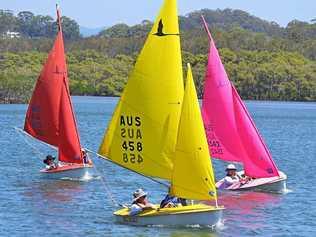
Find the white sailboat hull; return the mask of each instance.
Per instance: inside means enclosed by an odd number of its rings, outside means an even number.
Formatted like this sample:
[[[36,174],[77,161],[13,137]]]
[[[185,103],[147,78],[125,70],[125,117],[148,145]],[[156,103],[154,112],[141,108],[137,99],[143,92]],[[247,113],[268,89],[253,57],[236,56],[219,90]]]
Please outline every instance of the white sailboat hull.
[[[43,169],[40,171],[43,176],[43,177],[51,179],[79,179],[77,180],[83,179],[87,177],[91,177],[92,175],[92,171],[93,165],[85,164],[87,165],[81,164],[76,164],[72,165],[66,165],[59,167],[56,169],[46,170],[48,169]]]
[[[241,183],[234,184],[227,188],[224,188],[224,190],[237,191],[249,190],[256,191],[273,192],[277,193],[281,193],[285,191],[286,189],[286,182],[287,178],[286,174],[280,171],[279,172],[280,176],[267,178],[259,178],[253,179],[249,181],[245,184],[239,184]],[[223,179],[216,183],[216,187],[220,189],[224,182],[224,179]],[[240,175],[243,175],[245,171],[241,171],[237,173]]]
[[[125,224],[139,226],[148,226],[152,225],[163,226],[189,226],[193,225],[208,226],[215,226],[221,222],[222,217],[223,207],[212,207],[200,204],[196,205],[176,208],[168,208],[146,212],[142,214],[134,216],[128,215],[128,209],[123,209],[116,212],[114,214],[117,222],[121,224]],[[201,208],[198,207],[205,207]]]

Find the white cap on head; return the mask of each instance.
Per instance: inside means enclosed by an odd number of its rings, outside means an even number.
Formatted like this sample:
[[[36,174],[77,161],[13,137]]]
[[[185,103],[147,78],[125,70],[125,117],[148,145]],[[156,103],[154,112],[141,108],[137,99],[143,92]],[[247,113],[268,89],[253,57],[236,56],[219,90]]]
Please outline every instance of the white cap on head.
[[[234,164],[229,164],[228,166],[227,164],[226,170],[237,170]]]

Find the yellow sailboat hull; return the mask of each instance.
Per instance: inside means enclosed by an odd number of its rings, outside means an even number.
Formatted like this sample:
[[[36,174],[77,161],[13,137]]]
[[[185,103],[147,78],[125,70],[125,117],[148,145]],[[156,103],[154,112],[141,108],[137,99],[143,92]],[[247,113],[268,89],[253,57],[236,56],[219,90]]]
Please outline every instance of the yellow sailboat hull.
[[[171,208],[167,208],[159,209],[157,205],[157,210],[147,210],[137,215],[133,216],[129,215],[129,208],[124,208],[114,212],[116,218],[116,222],[123,224],[143,226],[153,225],[172,226],[186,226],[191,225],[210,226],[214,226],[220,222],[222,218],[222,211],[225,209],[222,206],[218,207],[201,204],[193,204],[195,205],[184,206]]]

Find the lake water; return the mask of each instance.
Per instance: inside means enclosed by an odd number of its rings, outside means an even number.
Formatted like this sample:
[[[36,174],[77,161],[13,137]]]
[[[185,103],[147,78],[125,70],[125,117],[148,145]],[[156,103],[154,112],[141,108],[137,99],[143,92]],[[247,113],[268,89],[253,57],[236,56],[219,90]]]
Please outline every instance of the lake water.
[[[57,180],[44,180],[38,172],[42,165],[40,152],[44,154],[49,152],[48,148],[29,139],[26,140],[32,147],[25,143],[25,139],[14,130],[14,126],[23,127],[26,105],[0,105],[0,145],[1,149],[0,170],[0,236],[83,236],[87,237],[96,236],[223,236],[316,236],[316,187],[315,183],[316,135],[316,103],[254,102],[247,102],[248,107],[271,152],[278,167],[288,175],[288,186],[290,190],[287,194],[279,195],[264,193],[247,192],[221,195],[218,202],[225,205],[227,209],[224,213],[224,223],[215,231],[205,228],[194,227],[188,228],[136,227],[114,224],[112,213],[114,209],[106,191],[105,184],[109,187],[115,198],[122,203],[130,202],[131,194],[136,188],[143,187],[150,193],[149,197],[152,202],[159,202],[166,192],[164,188],[148,180],[110,164],[102,160],[95,159],[95,164],[102,177],[86,182],[80,182]],[[117,102],[115,98],[74,97],[74,104],[83,145],[93,150],[97,150],[105,129]],[[214,161],[217,179],[223,176],[224,164],[219,161]]]

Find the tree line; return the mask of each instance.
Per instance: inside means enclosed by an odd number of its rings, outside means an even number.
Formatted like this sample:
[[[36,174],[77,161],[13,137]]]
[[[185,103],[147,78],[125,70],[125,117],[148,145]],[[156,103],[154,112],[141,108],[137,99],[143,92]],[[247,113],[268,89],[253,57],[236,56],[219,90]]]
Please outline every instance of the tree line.
[[[208,40],[201,24],[200,16],[202,13],[210,24],[213,35],[230,78],[236,86],[243,99],[312,101],[316,101],[316,22],[307,23],[294,20],[285,27],[280,27],[277,23],[265,21],[239,10],[211,10],[205,9],[180,17],[181,39],[184,67],[189,61],[192,65],[199,96],[202,97],[205,70],[208,50]],[[147,20],[140,24],[132,26],[121,24],[115,25],[101,32],[96,36],[85,38],[79,37],[67,39],[66,45],[71,93],[75,95],[119,96],[123,89],[133,65],[151,27],[153,23]],[[18,39],[0,39],[0,103],[6,103],[27,102],[48,52],[52,46],[54,33],[52,36],[38,37],[33,38],[29,35]]]
[[[7,10],[0,10],[0,37],[2,34],[3,38],[7,32],[18,32],[24,38],[50,38],[55,36],[57,32],[57,25],[55,20],[50,16],[36,15],[29,11],[22,11],[15,15],[14,15],[13,11]],[[79,26],[77,22],[65,16],[62,16],[61,21],[62,19],[64,36],[67,39],[74,40],[80,38]]]

